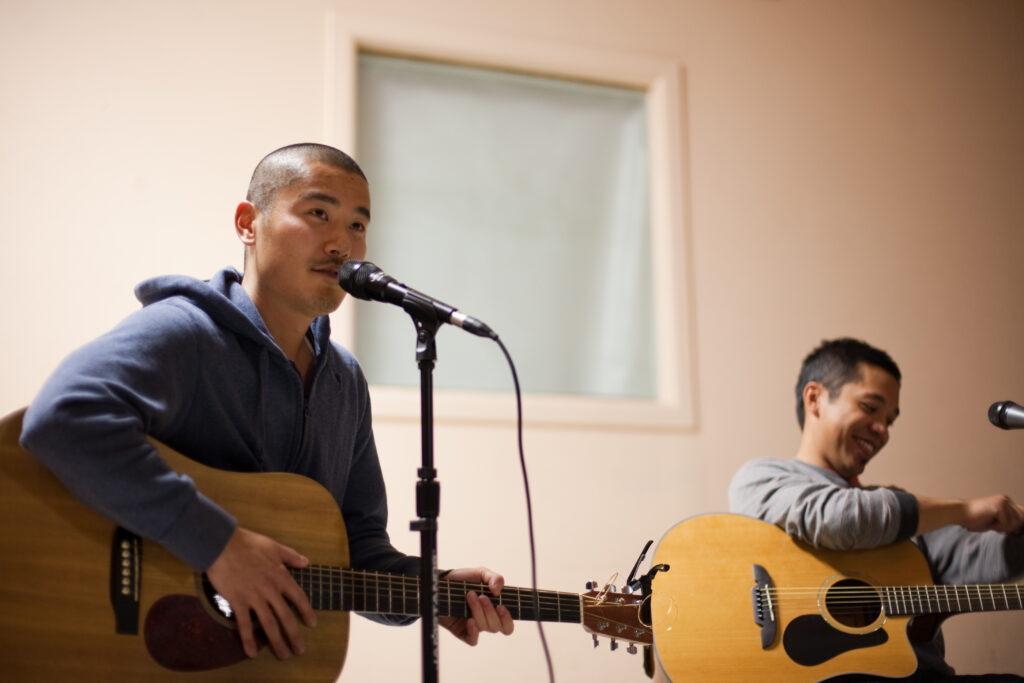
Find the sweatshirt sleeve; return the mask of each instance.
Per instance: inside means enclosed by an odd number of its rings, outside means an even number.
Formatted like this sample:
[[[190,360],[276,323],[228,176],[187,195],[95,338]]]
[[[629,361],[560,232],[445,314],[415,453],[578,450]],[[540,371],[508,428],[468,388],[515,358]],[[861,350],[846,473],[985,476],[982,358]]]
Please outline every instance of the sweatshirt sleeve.
[[[170,431],[185,411],[194,392],[197,352],[187,313],[173,307],[147,307],[128,317],[114,330],[70,355],[48,380],[27,410],[20,443],[54,472],[79,500],[116,524],[158,542],[197,571],[206,570],[226,544],[237,523],[232,516],[196,490],[192,480],[171,470],[146,437]]]
[[[933,574],[933,579],[936,583],[953,584],[982,584],[1006,582],[1020,576],[1024,571],[1024,536],[1010,535],[992,531],[982,533],[969,531],[959,526],[946,526],[923,535],[920,545],[928,558]]]
[[[798,461],[763,458],[747,462],[734,476],[729,489],[730,510],[775,524],[792,536],[814,546],[838,550],[868,549],[911,538],[917,526],[917,501],[912,495],[896,489],[882,488],[869,489],[852,487],[838,476]]]

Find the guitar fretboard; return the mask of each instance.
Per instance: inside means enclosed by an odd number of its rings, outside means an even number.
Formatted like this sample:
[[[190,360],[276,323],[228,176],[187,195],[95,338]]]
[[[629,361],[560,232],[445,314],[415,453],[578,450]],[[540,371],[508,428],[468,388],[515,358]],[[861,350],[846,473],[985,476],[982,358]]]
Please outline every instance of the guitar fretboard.
[[[1024,593],[1018,584],[990,584],[988,585],[958,585],[884,586],[880,588],[885,609],[888,614],[895,616],[907,616],[921,614],[977,612],[979,611],[1000,611],[1024,609]]]
[[[302,569],[289,568],[290,573],[309,598],[314,609],[352,611],[368,613],[415,616],[420,614],[420,589],[418,577],[371,572],[321,565],[311,565]],[[468,617],[470,613],[465,595],[470,591],[487,596],[493,603],[505,605],[514,620],[533,620],[568,623],[582,623],[581,598],[578,594],[547,591],[537,591],[538,612],[534,604],[534,590],[509,587],[504,588],[499,596],[492,595],[487,585],[455,581],[440,580],[438,586],[438,616]]]

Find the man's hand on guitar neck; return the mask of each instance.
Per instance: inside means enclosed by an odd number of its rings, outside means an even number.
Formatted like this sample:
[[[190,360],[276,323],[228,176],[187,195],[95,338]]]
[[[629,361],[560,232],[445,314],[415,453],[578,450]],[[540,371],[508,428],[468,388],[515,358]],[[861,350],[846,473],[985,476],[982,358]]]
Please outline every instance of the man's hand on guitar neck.
[[[480,633],[484,631],[495,633],[500,632],[506,635],[513,633],[514,623],[512,617],[505,605],[494,606],[488,598],[471,591],[467,595],[467,601],[472,618],[440,617],[438,623],[460,639],[472,646],[477,644]],[[451,570],[444,576],[448,580],[487,584],[494,596],[499,596],[504,586],[503,577],[489,569],[481,567]]]
[[[307,596],[290,575],[285,565],[300,568],[309,565],[309,560],[292,549],[260,534],[238,527],[233,533],[224,549],[207,571],[207,575],[216,590],[230,604],[235,616],[244,651],[251,658],[257,657],[258,649],[254,636],[254,626],[251,614],[255,614],[276,656],[281,659],[289,657],[291,653],[300,654],[304,651],[304,644],[295,612],[299,613],[307,626],[316,626],[316,616]]]

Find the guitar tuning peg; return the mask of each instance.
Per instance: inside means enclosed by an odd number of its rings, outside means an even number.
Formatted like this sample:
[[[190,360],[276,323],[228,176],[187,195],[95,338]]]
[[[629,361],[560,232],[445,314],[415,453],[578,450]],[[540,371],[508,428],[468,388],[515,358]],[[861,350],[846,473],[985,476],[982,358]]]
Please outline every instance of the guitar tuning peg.
[[[631,642],[627,647],[627,652],[632,655],[633,655],[637,654],[638,650],[636,644]]]
[[[592,635],[594,648],[596,648],[599,646],[599,642],[598,638],[595,633],[595,635]]]
[[[585,586],[588,591],[591,590],[595,590],[597,587],[597,582],[593,580],[591,580],[586,582]]]
[[[619,645],[618,644],[617,640],[613,638],[610,643],[610,650],[613,651],[617,650]]]
[[[608,591],[612,593],[618,592],[616,590],[616,586],[613,584],[611,584],[607,586]]]

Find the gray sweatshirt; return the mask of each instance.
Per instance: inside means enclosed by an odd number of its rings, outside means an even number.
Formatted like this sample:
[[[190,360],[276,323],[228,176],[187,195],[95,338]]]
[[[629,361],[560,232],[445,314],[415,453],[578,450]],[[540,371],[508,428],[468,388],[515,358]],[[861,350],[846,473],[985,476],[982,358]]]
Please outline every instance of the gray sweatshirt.
[[[766,458],[749,461],[734,475],[729,488],[729,510],[775,524],[792,536],[813,546],[838,550],[868,549],[910,539],[918,525],[918,503],[913,495],[894,487],[856,487],[836,473],[795,459]],[[1012,536],[996,532],[975,533],[958,526],[947,526],[912,539],[925,554],[935,584],[966,584],[1004,582],[1024,572],[1024,536]],[[919,673],[952,673],[943,656],[941,630],[933,641],[916,648],[920,664]]]

